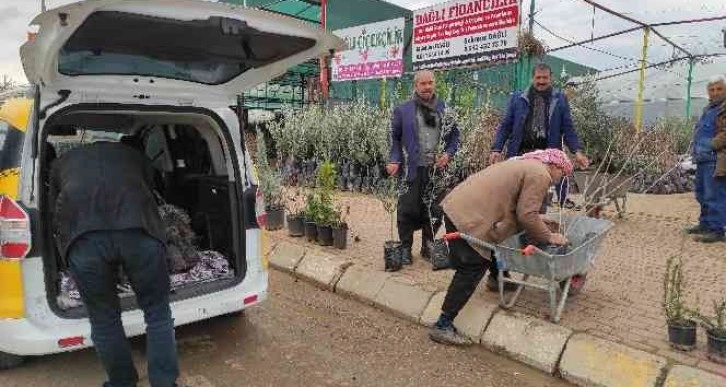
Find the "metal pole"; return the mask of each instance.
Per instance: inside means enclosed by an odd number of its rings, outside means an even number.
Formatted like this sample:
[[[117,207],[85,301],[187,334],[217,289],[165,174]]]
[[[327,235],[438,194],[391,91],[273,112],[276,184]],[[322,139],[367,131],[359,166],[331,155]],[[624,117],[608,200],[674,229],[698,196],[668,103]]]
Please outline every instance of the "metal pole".
[[[41,12],[46,12],[47,8],[46,4],[46,0],[41,0]]]
[[[636,102],[634,118],[635,122],[636,131],[641,131],[643,124],[643,105],[644,93],[645,71],[647,60],[648,42],[650,30],[650,27],[645,27],[643,34],[643,44],[638,89],[638,94]]]
[[[530,6],[529,17],[529,32],[533,34],[534,21],[535,9],[535,0],[531,0]]]
[[[692,106],[691,105],[692,83],[692,76],[694,65],[694,59],[690,59],[689,62],[689,68],[687,81],[688,83],[686,107],[686,118],[689,119],[691,118],[691,110]]]

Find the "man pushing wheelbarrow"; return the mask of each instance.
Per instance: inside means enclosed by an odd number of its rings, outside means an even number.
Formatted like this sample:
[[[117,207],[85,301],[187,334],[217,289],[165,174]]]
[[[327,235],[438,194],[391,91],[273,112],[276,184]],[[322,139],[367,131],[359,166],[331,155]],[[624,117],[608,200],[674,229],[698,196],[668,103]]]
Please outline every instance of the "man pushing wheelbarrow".
[[[442,202],[451,262],[455,272],[444,299],[440,316],[430,333],[430,338],[435,342],[458,345],[466,345],[472,343],[469,339],[458,332],[452,323],[467,302],[488,270],[492,279],[498,279],[500,294],[503,293],[503,276],[498,276],[499,269],[492,262],[492,250],[504,242],[513,238],[523,231],[530,243],[540,246],[566,246],[568,242],[562,233],[553,232],[540,214],[540,209],[550,187],[564,177],[573,174],[573,164],[564,152],[556,149],[547,149],[527,153],[517,159],[511,159],[491,166],[471,176],[452,190]]]

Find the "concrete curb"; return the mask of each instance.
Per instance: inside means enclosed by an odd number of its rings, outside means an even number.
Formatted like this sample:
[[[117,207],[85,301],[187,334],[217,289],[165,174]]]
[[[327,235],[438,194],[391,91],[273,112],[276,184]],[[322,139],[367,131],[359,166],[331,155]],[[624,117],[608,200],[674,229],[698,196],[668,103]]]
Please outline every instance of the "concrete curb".
[[[457,327],[476,342],[491,350],[580,386],[673,387],[677,386],[704,387],[726,386],[726,378],[703,370],[679,364],[667,358],[581,333],[574,333],[571,329],[523,314],[503,311],[495,305],[473,297],[454,322]],[[270,257],[270,267],[306,280],[320,287],[374,306],[424,326],[432,326],[438,318],[445,293],[427,291],[413,284],[405,283],[388,273],[362,267],[313,247],[307,247],[287,242],[278,242]]]

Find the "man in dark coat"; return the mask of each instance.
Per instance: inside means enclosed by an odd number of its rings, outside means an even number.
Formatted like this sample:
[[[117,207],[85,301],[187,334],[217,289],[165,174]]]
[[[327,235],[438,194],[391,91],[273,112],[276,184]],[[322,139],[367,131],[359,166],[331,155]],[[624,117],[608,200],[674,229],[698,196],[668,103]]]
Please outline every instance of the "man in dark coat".
[[[170,285],[165,252],[165,230],[152,189],[153,175],[152,168],[144,155],[133,147],[119,143],[98,142],[68,151],[54,162],[50,174],[50,193],[53,230],[59,253],[68,261],[70,272],[77,284],[91,324],[91,335],[98,356],[104,367],[109,379],[105,386],[135,386],[138,379],[122,323],[120,302],[116,290],[120,266],[128,277],[144,315],[146,324],[149,378],[152,386],[174,386],[179,375],[173,323],[169,302]]]
[[[719,129],[719,119],[723,124],[723,119],[718,117],[726,102],[726,77],[718,76],[710,80],[707,87],[709,102],[695,127],[693,143],[693,158],[697,165],[695,194],[700,207],[699,223],[686,229],[687,233],[697,235],[696,240],[705,243],[726,242],[726,184],[725,171],[719,171],[717,167],[717,155],[724,152],[723,145],[719,142],[723,140],[723,135],[717,136]]]
[[[405,165],[406,192],[400,197],[397,218],[399,238],[404,248],[403,264],[412,263],[412,250],[414,230],[422,229],[422,240],[421,257],[430,258],[429,247],[442,221],[440,217],[432,222],[429,215],[429,206],[436,205],[435,201],[441,198],[429,197],[427,201],[424,196],[432,194],[433,183],[431,179],[433,168],[442,169],[447,166],[456,153],[459,143],[459,130],[454,122],[445,122],[445,104],[435,96],[435,74],[430,71],[418,71],[414,77],[415,92],[411,100],[399,106],[394,110],[391,127],[392,144],[387,172],[392,176],[397,175]],[[439,152],[442,145],[444,152]]]
[[[533,151],[550,148],[563,149],[563,142],[571,152],[575,153],[575,163],[582,168],[587,168],[589,161],[582,151],[582,147],[577,134],[574,129],[569,104],[564,93],[552,87],[552,79],[551,68],[542,62],[534,66],[532,85],[523,92],[515,92],[510,100],[506,113],[497,130],[490,154],[490,165],[503,160],[502,151],[507,146],[506,159]],[[566,197],[568,188],[566,180],[559,182],[557,188],[560,206],[568,204]]]

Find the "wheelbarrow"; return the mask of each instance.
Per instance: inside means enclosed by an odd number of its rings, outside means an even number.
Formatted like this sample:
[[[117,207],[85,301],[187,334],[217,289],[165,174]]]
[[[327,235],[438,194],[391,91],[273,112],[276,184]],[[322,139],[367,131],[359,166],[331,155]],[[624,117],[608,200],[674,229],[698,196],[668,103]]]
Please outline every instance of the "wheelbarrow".
[[[583,281],[586,274],[592,266],[602,243],[607,233],[613,225],[611,221],[584,216],[564,215],[558,220],[564,226],[566,238],[570,241],[568,247],[562,254],[554,254],[531,244],[521,245],[523,233],[519,233],[498,244],[494,244],[480,240],[464,233],[456,232],[444,235],[444,239],[448,241],[462,239],[471,245],[485,248],[496,252],[498,273],[499,306],[504,309],[512,309],[523,290],[528,287],[546,291],[548,295],[550,320],[558,324],[573,283],[573,279]],[[505,296],[504,287],[507,282],[517,284],[517,289],[508,300]],[[503,276],[504,271],[519,273],[523,275],[521,280]],[[545,284],[531,281],[531,277],[543,279]],[[554,217],[547,216],[554,221]]]
[[[632,180],[630,177],[614,175],[605,173],[597,173],[594,171],[575,171],[573,176],[579,192],[583,197],[585,201],[588,214],[599,218],[600,211],[607,205],[611,203],[615,204],[618,215],[621,219],[626,211],[627,199],[627,194],[631,186]]]

